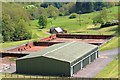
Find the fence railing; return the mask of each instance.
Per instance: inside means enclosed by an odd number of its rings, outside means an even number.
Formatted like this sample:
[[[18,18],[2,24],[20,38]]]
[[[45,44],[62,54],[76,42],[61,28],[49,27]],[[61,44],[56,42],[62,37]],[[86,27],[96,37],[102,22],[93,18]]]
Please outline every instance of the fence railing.
[[[57,77],[49,76],[44,76],[30,75],[25,75],[13,74],[5,73],[3,74],[2,75],[2,80],[119,80],[119,78],[84,78],[70,77],[65,77],[63,76],[64,77],[55,76]]]

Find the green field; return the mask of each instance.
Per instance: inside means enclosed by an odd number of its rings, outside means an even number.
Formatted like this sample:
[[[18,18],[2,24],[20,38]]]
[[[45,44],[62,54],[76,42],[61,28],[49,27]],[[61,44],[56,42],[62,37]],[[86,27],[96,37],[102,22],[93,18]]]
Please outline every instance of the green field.
[[[37,39],[33,39],[20,41],[16,41],[10,42],[0,43],[0,49],[5,48],[7,48],[17,46],[27,43],[32,42],[30,41],[35,41],[39,40],[39,38]]]
[[[118,29],[118,26],[113,26],[105,28],[100,28],[100,25],[94,26],[92,23],[92,21],[93,17],[94,17],[100,13],[98,12],[94,12],[86,14],[81,14],[80,16],[81,24],[79,24],[79,14],[78,17],[74,19],[69,19],[68,17],[70,16],[57,17],[56,20],[54,20],[50,18],[48,18],[48,26],[47,24],[46,28],[42,29],[39,29],[38,26],[38,20],[31,20],[30,23],[29,27],[32,31],[32,40],[28,40],[20,41],[10,42],[0,43],[0,47],[7,48],[9,47],[18,45],[23,44],[30,41],[37,40],[35,39],[46,37],[50,35],[49,32],[50,27],[54,26],[58,26],[64,28],[66,30],[67,30],[68,33],[81,34],[103,34],[101,35],[106,34],[117,34],[116,30]],[[113,15],[118,13],[118,7],[116,6],[108,9],[109,15],[108,14],[109,20],[111,20],[116,19],[113,17],[115,16]],[[102,46],[104,47],[100,49],[103,50],[107,49],[105,48],[110,49],[106,47],[107,45],[104,45],[106,46]],[[113,43],[116,42],[117,39],[113,40],[109,43],[111,43],[115,44]],[[112,47],[115,48],[116,48],[116,46]],[[52,21],[52,25],[51,23]],[[110,44],[108,46],[109,47]]]
[[[100,51],[102,51],[112,49],[120,47],[120,42],[118,41],[120,38],[120,37],[116,37],[114,38],[110,41],[108,42],[104,45],[100,47]]]
[[[96,77],[97,78],[118,78],[118,75],[120,76],[119,72],[118,74],[119,71],[118,70],[118,66],[120,63],[118,63],[118,57],[114,59],[111,63],[107,65],[107,67],[102,70]],[[120,59],[120,54],[119,57]]]

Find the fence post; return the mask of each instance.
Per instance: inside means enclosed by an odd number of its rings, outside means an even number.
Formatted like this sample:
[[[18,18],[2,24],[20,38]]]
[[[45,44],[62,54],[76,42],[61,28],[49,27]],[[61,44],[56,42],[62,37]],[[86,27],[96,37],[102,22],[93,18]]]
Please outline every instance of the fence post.
[[[6,74],[5,72],[5,76],[6,78]]]
[[[42,80],[44,80],[44,76],[43,75]]]
[[[37,74],[36,76],[36,80],[38,78]]]
[[[12,77],[12,72],[11,74],[11,79]]]
[[[17,76],[18,79],[18,74],[16,74]]]
[[[70,80],[70,76],[69,79]]]
[[[50,76],[49,75],[49,80],[50,80]]]
[[[56,80],[57,80],[57,76],[56,75]]]
[[[62,80],[65,80],[63,78],[63,74],[62,76]]]

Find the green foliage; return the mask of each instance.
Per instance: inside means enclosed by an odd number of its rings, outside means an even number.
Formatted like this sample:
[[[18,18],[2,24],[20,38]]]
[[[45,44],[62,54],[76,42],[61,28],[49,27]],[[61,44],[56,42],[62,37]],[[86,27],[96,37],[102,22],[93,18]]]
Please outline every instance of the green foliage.
[[[84,34],[91,34],[106,35],[118,34],[117,30],[118,31],[120,32],[120,29],[119,31],[117,26],[113,26],[105,28],[100,28],[99,30],[99,26],[101,25],[94,26],[92,23],[92,18],[100,14],[99,13],[98,11],[96,12],[94,12],[85,14],[81,14],[80,17],[81,23],[81,27],[78,23],[79,17],[73,19],[69,19],[68,16],[63,16],[59,17],[55,20],[53,20],[52,24],[50,23],[47,24],[46,28],[42,29],[39,29],[38,26],[39,26],[38,24],[38,20],[30,20],[30,26],[26,29],[31,29],[32,31],[32,38],[36,38],[34,39],[38,38],[38,39],[46,37],[49,35],[51,35],[46,32],[50,29],[50,27],[54,25],[56,26],[60,26],[64,29],[67,30],[68,33]],[[23,44],[23,42],[28,42],[26,41],[30,42],[28,40],[25,40],[21,41],[9,42],[1,43],[0,46],[2,45],[4,47],[9,47],[21,44]],[[108,13],[108,17],[110,17],[107,19],[111,20],[114,19],[114,14],[118,14],[118,6],[114,6],[116,7],[108,8],[108,11],[111,11],[111,13]],[[117,43],[118,41],[118,39],[114,39],[113,42],[111,42],[105,45],[102,49],[103,50],[116,48],[119,46],[115,45],[119,43]],[[52,20],[51,18],[46,19],[48,20],[48,22]]]
[[[39,17],[38,25],[39,23],[39,28],[41,29],[45,27],[46,25],[47,27],[47,17],[42,15]]]
[[[100,12],[100,14],[94,17],[93,20],[93,24],[101,23],[99,24],[104,25],[108,20],[108,12],[106,8],[102,8],[104,9]]]
[[[59,13],[59,10],[55,7],[51,5],[47,8],[48,17],[50,18],[54,18],[55,20],[58,15]]]
[[[59,8],[60,13],[65,15],[65,10],[62,6],[61,8]]]
[[[108,12],[106,8],[103,8],[103,9],[100,14],[102,18],[106,21],[108,20]]]
[[[77,14],[76,13],[72,13],[69,17],[69,19],[73,19],[77,17]]]
[[[29,14],[29,18],[32,19],[38,19],[39,18],[38,9],[35,7],[31,8],[28,8],[27,10]]]
[[[99,12],[98,11],[96,12],[84,14],[80,14],[80,21],[81,19],[80,24],[79,26],[79,15],[77,18],[71,19],[67,18],[70,16],[62,16],[56,18],[58,19],[54,20],[51,19],[53,18],[50,18],[47,19],[48,21],[46,28],[45,28],[41,31],[38,30],[38,31],[36,30],[34,31],[35,33],[39,31],[40,33],[40,34],[44,34],[42,33],[41,32],[47,32],[50,28],[50,27],[54,25],[56,26],[60,26],[66,30],[67,30],[68,33],[73,33],[71,32],[75,33],[79,33],[92,34],[96,34],[94,33],[99,34],[115,34],[113,33],[117,30],[109,30],[111,31],[107,30],[104,30],[104,31],[101,29],[99,29],[100,25],[98,23],[95,27],[92,23],[93,22],[92,18],[93,18],[98,15],[99,15]],[[112,12],[110,13],[108,13],[108,15],[109,19],[107,20],[112,20],[114,14],[119,13],[117,11],[118,6],[117,6],[107,9]],[[37,23],[38,25],[38,20],[35,20],[31,22],[35,25],[33,26],[38,26]],[[86,33],[89,32],[91,33]],[[105,27],[104,29],[106,29]],[[84,28],[84,32],[83,30]],[[97,32],[96,30],[97,28]],[[52,21],[52,24],[51,22]],[[34,30],[34,27],[33,28]]]
[[[15,26],[13,22],[11,21],[10,16],[6,14],[6,15],[3,16],[2,25],[2,29],[3,41],[12,41],[13,39],[13,34],[15,30],[14,28]]]
[[[16,27],[15,28],[14,37],[14,41],[23,40],[31,39],[31,32],[27,27],[27,25],[23,19],[21,19],[18,23]]]
[[[75,12],[76,9],[75,3],[73,2],[63,5],[63,7],[60,9],[61,12],[61,9],[64,10],[64,13],[65,15],[68,15]],[[63,8],[63,9],[62,8]]]
[[[64,16],[64,14],[63,13],[59,13],[59,16]]]
[[[51,5],[57,8],[59,8],[63,6],[63,5],[67,3],[61,2],[44,2],[44,4],[43,2],[40,6],[44,8],[50,7],[48,6]]]
[[[6,41],[22,40],[23,40],[32,38],[31,37],[31,33],[29,31],[30,29],[25,28],[29,25],[25,25],[29,20],[27,12],[20,4],[16,3],[3,3],[3,7],[1,8],[3,8],[2,19],[2,32],[3,40]]]

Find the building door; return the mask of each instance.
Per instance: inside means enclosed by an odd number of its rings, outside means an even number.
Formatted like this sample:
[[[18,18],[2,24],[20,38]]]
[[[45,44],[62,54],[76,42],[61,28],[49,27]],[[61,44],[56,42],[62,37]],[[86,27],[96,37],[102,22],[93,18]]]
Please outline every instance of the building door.
[[[81,62],[80,62],[74,66],[73,67],[73,74],[74,74],[80,70],[81,68]]]
[[[93,62],[96,58],[96,53],[95,53],[91,55],[91,62]]]
[[[89,64],[89,57],[88,57],[84,59],[83,62],[83,68],[87,65]]]

